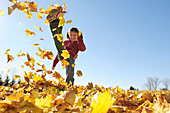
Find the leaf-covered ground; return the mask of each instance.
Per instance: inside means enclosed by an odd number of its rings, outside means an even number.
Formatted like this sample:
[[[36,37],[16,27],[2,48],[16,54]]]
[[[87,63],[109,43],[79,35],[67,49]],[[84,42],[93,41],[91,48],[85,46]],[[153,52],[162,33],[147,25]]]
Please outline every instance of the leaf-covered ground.
[[[25,81],[21,81],[21,84],[16,84],[11,87],[0,86],[0,112],[5,113],[63,113],[75,113],[73,112],[80,113],[124,113],[122,112],[129,113],[170,113],[170,91],[139,91],[123,90],[117,86],[118,87],[112,88],[107,88],[96,85],[94,87],[92,83],[90,83],[86,86],[76,86],[68,85],[64,82],[62,80],[58,83],[54,80],[55,81],[48,81],[41,77],[41,79],[37,80],[30,79],[25,77]],[[28,76],[34,76],[36,75],[30,74]],[[60,80],[61,76],[56,79]]]

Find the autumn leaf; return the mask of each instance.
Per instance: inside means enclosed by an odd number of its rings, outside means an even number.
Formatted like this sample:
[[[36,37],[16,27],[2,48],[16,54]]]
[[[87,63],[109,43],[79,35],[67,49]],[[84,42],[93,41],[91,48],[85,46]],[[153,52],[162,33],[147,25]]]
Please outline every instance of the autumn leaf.
[[[79,69],[76,73],[78,76],[78,77],[82,77],[82,73]]]
[[[19,57],[24,56],[26,55],[20,50],[20,51],[17,56]]]
[[[0,16],[2,16],[6,13],[5,12],[4,10],[0,10]]]
[[[11,61],[15,58],[11,55],[7,55],[7,64],[10,60]]]
[[[14,78],[14,80],[21,78],[19,75],[15,75]]]
[[[77,90],[78,89],[72,89],[74,90],[70,90],[67,92],[66,93],[64,96],[64,99],[66,103],[68,103],[73,106],[73,105],[75,101],[75,94]]]
[[[33,44],[33,46],[37,46],[41,44]]]
[[[38,27],[36,26],[33,27],[36,29],[38,29]]]
[[[66,50],[62,50],[62,52],[61,57],[62,55],[64,59],[66,59],[70,57],[70,55],[68,51]]]
[[[63,35],[61,34],[56,34],[53,36],[54,38],[57,37],[57,38],[61,43],[63,40]]]
[[[4,53],[7,55],[9,55],[10,51],[10,49],[9,49]]]
[[[103,92],[105,93],[100,93],[98,97],[97,96],[97,101],[93,100],[91,105],[93,109],[92,112],[93,113],[100,113],[98,112],[103,113],[107,113],[107,112],[111,106],[112,104],[115,100],[113,99],[112,98],[110,93],[108,92]]]
[[[17,0],[9,0],[10,2],[17,3]]]
[[[66,22],[67,24],[72,23],[72,20],[69,20]]]
[[[80,30],[78,34],[80,37],[82,33],[81,32]]]
[[[36,35],[36,34],[28,29],[26,29],[25,32],[27,33],[26,36],[29,36]]]
[[[61,69],[63,69],[70,64],[69,63],[67,60],[63,59],[64,60],[61,60],[63,68]]]
[[[60,79],[61,77],[60,73],[55,71],[52,75],[53,75],[53,77],[57,78],[55,79]]]
[[[42,28],[40,26],[39,30],[42,32],[43,32]]]
[[[75,64],[72,64],[73,69],[75,66]]]
[[[61,16],[60,18],[59,16],[59,21],[60,19],[58,27],[63,26],[64,26],[65,22],[65,20],[63,16]]]
[[[40,40],[45,40],[42,38],[40,38]]]

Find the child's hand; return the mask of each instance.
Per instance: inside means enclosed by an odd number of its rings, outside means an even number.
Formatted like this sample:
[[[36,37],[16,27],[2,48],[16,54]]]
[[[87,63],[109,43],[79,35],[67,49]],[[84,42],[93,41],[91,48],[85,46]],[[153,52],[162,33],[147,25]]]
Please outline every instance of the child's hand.
[[[52,70],[56,69],[54,68],[56,67],[52,67]]]

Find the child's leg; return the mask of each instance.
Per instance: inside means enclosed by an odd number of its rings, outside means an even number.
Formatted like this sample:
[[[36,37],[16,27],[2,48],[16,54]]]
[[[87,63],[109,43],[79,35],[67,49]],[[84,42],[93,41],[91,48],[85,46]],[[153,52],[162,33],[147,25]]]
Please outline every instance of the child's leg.
[[[66,81],[69,85],[69,81],[71,81],[73,86],[74,84],[74,77],[73,79],[74,73],[74,67],[72,67],[72,63],[73,65],[75,61],[73,57],[71,55],[69,59],[66,60],[71,64],[67,66],[66,69],[66,74],[67,76]]]
[[[59,59],[62,60],[63,58],[61,56],[62,50],[64,50],[64,47],[62,46],[62,42],[60,42],[57,37],[57,36],[54,35],[58,34],[62,34],[62,27],[63,26],[59,27],[58,28],[59,20],[55,19],[57,20],[53,20],[50,24],[50,28],[52,33],[56,48],[57,48]],[[54,31],[54,29],[55,29],[55,30]],[[54,36],[55,36],[55,37],[54,38]]]

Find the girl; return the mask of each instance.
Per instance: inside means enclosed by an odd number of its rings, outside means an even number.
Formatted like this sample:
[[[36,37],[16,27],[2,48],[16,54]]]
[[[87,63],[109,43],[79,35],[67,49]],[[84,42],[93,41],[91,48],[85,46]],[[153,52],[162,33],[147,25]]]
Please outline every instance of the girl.
[[[77,56],[78,52],[81,51],[85,51],[86,49],[85,45],[83,41],[83,38],[82,33],[80,36],[78,35],[79,31],[78,29],[74,27],[70,28],[70,29],[67,33],[66,38],[67,36],[67,40],[64,41],[64,46],[62,46],[62,42],[59,41],[56,34],[61,34],[62,32],[62,26],[60,27],[58,27],[59,21],[57,18],[49,19],[49,16],[47,16],[47,19],[50,23],[50,28],[53,36],[55,36],[54,39],[54,40],[58,53],[55,58],[53,62],[52,69],[53,71],[56,65],[59,61],[59,60],[63,60],[64,58],[61,56],[62,50],[67,50],[69,52],[70,56],[70,57],[66,59],[69,63],[69,64],[66,68],[66,82],[69,84],[71,80],[73,86],[74,82],[74,66],[71,65],[74,64],[75,60],[75,58],[73,57]],[[57,17],[58,15],[57,11],[58,12],[60,12],[56,9],[55,9],[50,12],[56,12],[52,14],[49,14],[51,18],[51,16]],[[56,28],[58,29],[54,30],[52,29]]]

